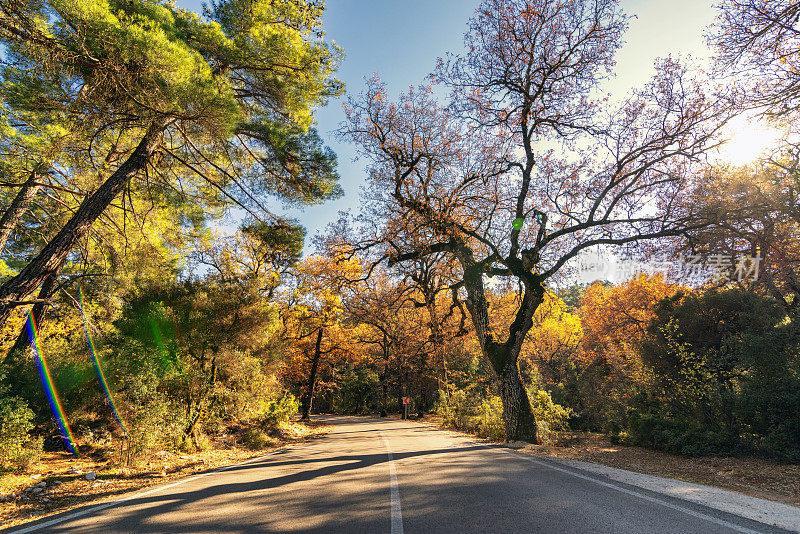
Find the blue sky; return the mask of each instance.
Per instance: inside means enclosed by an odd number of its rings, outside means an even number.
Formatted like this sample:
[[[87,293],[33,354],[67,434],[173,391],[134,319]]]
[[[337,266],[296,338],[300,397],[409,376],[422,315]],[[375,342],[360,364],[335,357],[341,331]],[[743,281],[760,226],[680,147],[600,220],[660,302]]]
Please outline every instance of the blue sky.
[[[334,41],[343,48],[346,55],[337,76],[345,82],[348,93],[358,93],[364,88],[364,78],[376,73],[386,82],[393,95],[421,82],[434,66],[436,58],[448,51],[460,51],[466,23],[478,4],[478,0],[328,0],[324,20],[326,39]],[[623,9],[629,14],[636,15],[625,38],[626,44],[617,57],[617,78],[607,84],[608,92],[623,97],[630,89],[646,82],[653,73],[653,61],[658,57],[689,54],[702,60],[708,56],[703,37],[704,28],[713,21],[714,15],[710,0],[622,0]],[[344,117],[339,98],[316,113],[317,128],[339,157],[339,170],[345,195],[340,199],[299,212],[290,211],[307,227],[309,237],[324,229],[325,225],[336,219],[338,211],[358,208],[359,187],[364,183],[364,161],[353,161],[355,152],[352,146],[338,142],[332,134]],[[202,3],[197,0],[177,0],[177,5],[200,13]],[[287,213],[276,204],[275,211]]]

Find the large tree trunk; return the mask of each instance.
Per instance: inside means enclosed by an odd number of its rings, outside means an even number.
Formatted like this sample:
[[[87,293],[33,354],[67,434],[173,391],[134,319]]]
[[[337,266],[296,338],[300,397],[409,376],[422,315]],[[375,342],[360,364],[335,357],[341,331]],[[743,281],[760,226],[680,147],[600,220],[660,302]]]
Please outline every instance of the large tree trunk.
[[[428,399],[427,395],[428,383],[428,356],[424,351],[421,355],[419,378],[419,394],[420,402],[417,411],[418,418],[422,419],[424,417],[424,413],[427,406]]]
[[[0,285],[0,325],[4,324],[12,309],[32,293],[51,275],[59,269],[76,243],[86,234],[93,223],[135,175],[145,169],[151,156],[160,142],[161,135],[168,122],[162,119],[153,122],[136,148],[124,163],[91,195],[84,200],[70,220],[42,250],[19,274]]]
[[[533,315],[543,300],[544,290],[540,282],[532,276],[526,282],[522,301],[514,319],[510,326],[508,339],[503,343],[496,341],[497,338],[491,327],[488,302],[485,296],[483,284],[483,274],[476,266],[471,254],[465,252],[461,259],[464,270],[464,284],[467,291],[467,307],[470,313],[483,354],[491,365],[498,379],[507,440],[539,443],[536,420],[519,372],[518,360],[525,337],[533,325]]]
[[[516,358],[509,362],[498,373],[500,385],[500,395],[503,402],[503,417],[506,428],[506,435],[508,440],[520,440],[538,443],[539,439],[536,421],[527,392],[522,382],[520,375]]]
[[[324,328],[320,328],[317,335],[314,352],[312,359],[312,363],[304,397],[302,404],[302,412],[301,419],[305,421],[310,420],[310,417],[315,389],[316,380],[318,369],[318,365],[321,358],[321,343],[324,332]]]
[[[380,379],[382,394],[382,405],[380,411],[380,417],[388,417],[388,397],[390,368],[389,363],[389,349],[388,340],[385,332],[383,335],[383,342],[381,346],[385,363]]]
[[[382,401],[382,405],[380,411],[380,417],[384,418],[388,416],[388,371],[385,369],[381,379]]]
[[[9,206],[0,219],[0,254],[4,249],[5,245],[24,214],[28,209],[33,199],[41,187],[36,181],[36,171],[31,171],[28,179],[23,183],[21,188]]]

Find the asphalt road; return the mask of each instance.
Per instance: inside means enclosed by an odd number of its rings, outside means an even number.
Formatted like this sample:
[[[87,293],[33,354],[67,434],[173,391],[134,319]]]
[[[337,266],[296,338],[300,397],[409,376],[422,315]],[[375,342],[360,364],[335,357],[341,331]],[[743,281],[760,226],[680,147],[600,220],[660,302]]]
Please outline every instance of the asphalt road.
[[[254,532],[399,533],[531,532],[576,533],[686,533],[781,532],[785,531],[710,508],[628,485],[558,463],[528,457],[502,448],[484,446],[445,432],[404,421],[334,417],[335,430],[322,438],[292,447],[240,465],[147,490],[115,504],[89,506],[25,525],[11,532],[148,533],[247,533]]]

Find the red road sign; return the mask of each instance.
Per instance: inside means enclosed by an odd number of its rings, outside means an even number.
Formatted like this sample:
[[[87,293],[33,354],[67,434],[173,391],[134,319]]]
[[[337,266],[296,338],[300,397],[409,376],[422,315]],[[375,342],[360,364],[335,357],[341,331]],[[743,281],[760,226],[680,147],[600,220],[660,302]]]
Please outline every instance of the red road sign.
[[[402,400],[404,405],[406,405],[410,404],[410,397],[403,397]]]

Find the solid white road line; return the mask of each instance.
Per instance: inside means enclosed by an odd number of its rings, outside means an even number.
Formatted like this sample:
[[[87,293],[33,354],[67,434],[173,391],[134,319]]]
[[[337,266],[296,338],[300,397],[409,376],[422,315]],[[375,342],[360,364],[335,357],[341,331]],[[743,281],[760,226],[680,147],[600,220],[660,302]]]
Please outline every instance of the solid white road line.
[[[623,487],[613,483],[604,481],[544,462],[538,460],[532,457],[508,449],[488,446],[484,443],[478,442],[457,434],[456,437],[480,447],[510,454],[520,459],[578,478],[636,497],[649,502],[655,503],[700,519],[746,534],[763,534],[763,532],[747,528],[682,506]],[[447,432],[443,429],[424,425],[427,427],[440,432]],[[750,521],[759,522],[755,520],[750,519]]]
[[[700,519],[746,534],[763,534],[763,532],[747,528],[682,506],[623,487],[613,483],[604,481],[544,462],[538,460],[532,457],[504,448],[490,446],[459,435],[457,437],[479,447],[509,454],[523,460],[578,478],[636,497],[649,502],[655,503]],[[443,432],[445,430],[438,428],[433,429]]]
[[[138,492],[122,499],[105,503],[42,523],[22,528],[19,530],[12,530],[7,534],[25,534],[49,527],[107,509],[124,503],[131,500],[143,497],[187,483],[227,470],[254,462],[262,460],[274,454],[288,450],[290,448],[282,448],[271,452],[268,454],[236,464],[220,468],[213,471],[192,477],[164,486],[159,486],[150,490],[142,492]]]
[[[393,457],[389,443],[381,431],[380,436],[387,451],[389,468],[390,482],[391,521],[391,534],[403,534],[403,525],[399,491]]]
[[[572,471],[573,470],[564,469],[519,453],[508,451],[514,456],[532,463],[591,482],[653,503],[659,504],[663,506],[712,523],[746,534],[763,534],[762,532],[750,529],[694,510],[623,487]]]

